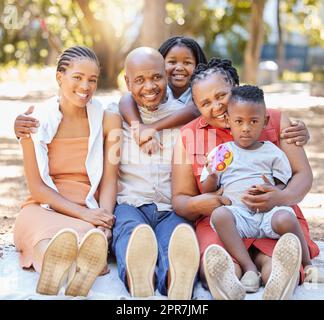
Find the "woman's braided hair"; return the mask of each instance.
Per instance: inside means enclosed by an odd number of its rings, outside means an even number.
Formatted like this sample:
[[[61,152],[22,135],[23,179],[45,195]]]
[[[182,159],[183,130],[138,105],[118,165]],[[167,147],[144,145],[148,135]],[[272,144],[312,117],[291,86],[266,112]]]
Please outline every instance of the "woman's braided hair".
[[[211,58],[207,64],[199,64],[194,71],[191,78],[191,88],[193,84],[200,80],[202,80],[214,73],[219,73],[223,75],[225,81],[229,83],[233,87],[239,85],[239,77],[236,68],[232,66],[232,62],[227,59]]]
[[[57,71],[60,72],[65,72],[66,70],[70,65],[72,60],[77,59],[83,59],[85,58],[95,62],[100,69],[100,64],[98,59],[96,55],[92,50],[87,47],[83,46],[74,46],[67,49],[59,56],[57,64]]]

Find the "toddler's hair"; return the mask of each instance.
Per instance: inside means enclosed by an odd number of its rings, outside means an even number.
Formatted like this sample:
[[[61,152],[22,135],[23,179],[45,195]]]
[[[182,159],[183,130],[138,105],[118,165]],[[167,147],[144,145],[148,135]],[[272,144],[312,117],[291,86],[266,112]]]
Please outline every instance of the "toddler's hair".
[[[262,104],[265,105],[264,97],[264,93],[263,90],[256,86],[248,85],[245,85],[241,86],[233,87],[231,91],[230,101],[237,101],[250,102],[258,104]]]
[[[60,72],[65,72],[67,68],[68,68],[72,60],[77,59],[82,59],[86,58],[90,60],[95,62],[98,66],[100,69],[100,64],[98,59],[96,55],[92,50],[87,47],[83,46],[74,46],[67,49],[59,56],[57,64],[57,71]]]
[[[188,37],[180,36],[175,36],[168,39],[162,44],[158,50],[164,58],[165,58],[168,53],[173,47],[178,46],[184,46],[190,49],[192,52],[195,58],[197,66],[200,63],[207,63],[207,60],[205,55],[202,49],[198,43],[193,39]]]
[[[197,82],[206,78],[210,75],[214,73],[220,73],[224,78],[224,80],[234,87],[239,85],[239,77],[236,68],[232,66],[232,62],[230,60],[226,59],[213,58],[206,64],[199,64],[194,71],[191,78],[191,87]]]

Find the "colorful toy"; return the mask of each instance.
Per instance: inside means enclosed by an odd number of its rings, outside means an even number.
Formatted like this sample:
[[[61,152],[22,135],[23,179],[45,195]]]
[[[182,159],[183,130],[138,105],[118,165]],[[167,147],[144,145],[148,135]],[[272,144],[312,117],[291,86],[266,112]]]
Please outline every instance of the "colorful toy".
[[[217,149],[217,151],[216,151],[212,161],[212,168],[214,168],[216,172],[221,172],[225,171],[232,161],[233,159],[233,154],[231,150],[227,147],[224,145],[220,145]]]

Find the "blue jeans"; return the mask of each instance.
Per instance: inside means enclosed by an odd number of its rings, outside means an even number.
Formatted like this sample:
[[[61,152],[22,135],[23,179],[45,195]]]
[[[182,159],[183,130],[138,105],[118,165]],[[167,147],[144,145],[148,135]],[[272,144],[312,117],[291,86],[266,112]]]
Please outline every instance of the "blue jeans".
[[[112,249],[116,257],[119,277],[124,283],[126,288],[128,288],[126,277],[126,252],[129,239],[135,227],[141,224],[148,224],[153,230],[157,239],[158,249],[158,258],[155,273],[155,279],[158,290],[162,295],[167,295],[167,289],[166,285],[169,266],[168,255],[168,247],[170,238],[176,226],[182,223],[190,223],[189,221],[179,216],[173,211],[158,211],[156,205],[154,204],[143,205],[139,207],[135,207],[127,204],[123,204],[116,206],[114,213],[116,217],[115,223],[113,229],[113,234]]]

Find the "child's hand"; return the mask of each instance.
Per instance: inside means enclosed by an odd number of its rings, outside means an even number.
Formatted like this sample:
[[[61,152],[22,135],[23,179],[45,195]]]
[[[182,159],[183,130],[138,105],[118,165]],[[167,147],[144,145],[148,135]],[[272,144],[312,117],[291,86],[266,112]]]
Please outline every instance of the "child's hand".
[[[163,146],[158,139],[154,137],[155,138],[153,138],[145,143],[143,143],[140,147],[143,152],[148,154],[151,155],[163,149]]]
[[[247,191],[248,194],[253,195],[258,195],[263,194],[269,191],[269,188],[271,191],[274,186],[268,179],[265,175],[262,175],[262,178],[265,183],[264,184],[254,185],[250,187]]]
[[[215,175],[216,173],[216,169],[213,165],[213,160],[215,155],[211,155],[213,156],[208,156],[206,162],[206,168],[210,176],[211,175]]]
[[[156,130],[148,125],[138,123],[138,125],[132,126],[132,133],[133,137],[138,145],[141,146],[145,143],[151,140],[153,140],[152,139],[156,133]]]

